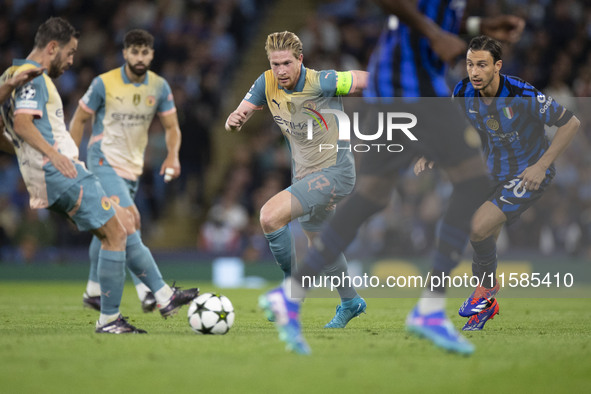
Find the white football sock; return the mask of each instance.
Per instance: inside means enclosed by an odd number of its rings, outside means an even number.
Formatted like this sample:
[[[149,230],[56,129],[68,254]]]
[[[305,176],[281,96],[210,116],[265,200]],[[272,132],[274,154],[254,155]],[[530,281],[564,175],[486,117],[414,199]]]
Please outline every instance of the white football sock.
[[[140,282],[135,286],[138,297],[141,300],[139,301],[143,301],[148,293],[152,291],[142,282]]]
[[[111,315],[106,315],[101,313],[99,319],[99,325],[103,326],[115,320],[119,317],[120,313],[118,313]]]
[[[435,312],[444,310],[446,302],[446,298],[441,294],[436,293],[428,290],[424,290],[421,297],[418,302],[418,310],[421,315],[427,315]]]
[[[296,302],[301,303],[306,296],[307,290],[302,287],[298,282],[294,280],[290,277],[288,277],[282,282],[282,286],[287,298],[291,300],[292,302]]]
[[[170,302],[170,298],[171,298],[174,292],[173,291],[169,285],[165,284],[162,288],[154,293],[155,298],[157,302],[158,308],[162,308],[167,306]]]
[[[100,296],[101,292],[100,291],[100,284],[97,282],[93,282],[95,281],[88,280],[86,288],[86,293],[89,297]]]

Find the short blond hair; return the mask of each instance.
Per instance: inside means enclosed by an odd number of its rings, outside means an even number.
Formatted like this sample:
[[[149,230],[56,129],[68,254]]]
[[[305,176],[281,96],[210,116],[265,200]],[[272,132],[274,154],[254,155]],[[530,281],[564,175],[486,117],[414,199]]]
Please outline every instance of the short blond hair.
[[[301,41],[297,35],[291,32],[287,31],[277,32],[269,34],[266,41],[265,46],[265,50],[269,58],[271,52],[278,51],[289,50],[293,53],[294,57],[298,58],[303,52],[303,46]]]

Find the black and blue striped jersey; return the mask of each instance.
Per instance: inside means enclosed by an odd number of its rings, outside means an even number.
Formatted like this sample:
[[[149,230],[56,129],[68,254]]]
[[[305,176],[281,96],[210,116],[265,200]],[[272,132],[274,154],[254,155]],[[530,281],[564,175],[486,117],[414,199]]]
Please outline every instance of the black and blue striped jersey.
[[[370,59],[368,69],[370,76],[367,89],[363,92],[365,97],[449,97],[450,91],[445,79],[446,65],[433,51],[427,38],[419,32],[399,22],[397,16],[391,15],[382,33],[377,46]],[[458,33],[466,4],[466,0],[419,0],[418,5],[419,10],[444,30],[454,34]]]
[[[544,125],[561,127],[574,115],[570,111],[566,110],[551,97],[545,95],[530,84],[516,77],[501,74],[499,86],[496,96],[490,104],[486,104],[467,78],[456,84],[453,95],[461,106],[470,122],[479,133],[488,168],[494,179],[501,181],[513,179],[519,175],[528,167],[536,163],[549,147],[549,143],[545,133]],[[554,165],[550,165],[546,173],[550,180],[555,174]],[[462,100],[456,99],[462,96]]]

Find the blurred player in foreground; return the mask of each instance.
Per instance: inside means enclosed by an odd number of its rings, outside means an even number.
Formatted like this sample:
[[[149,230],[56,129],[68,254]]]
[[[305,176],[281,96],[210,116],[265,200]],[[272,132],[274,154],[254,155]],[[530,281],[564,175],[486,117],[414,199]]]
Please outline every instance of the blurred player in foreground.
[[[439,118],[431,114],[429,108],[424,108],[417,115],[419,127],[417,142],[395,155],[384,151],[363,155],[360,162],[359,179],[355,190],[332,219],[326,225],[292,278],[260,298],[260,304],[268,314],[275,317],[280,337],[292,351],[306,355],[310,350],[301,333],[299,318],[300,301],[307,291],[302,285],[301,278],[314,276],[355,238],[357,230],[365,220],[386,206],[399,171],[409,166],[415,158],[423,155],[439,162],[455,188],[438,230],[435,255],[430,275],[431,283],[407,318],[406,325],[408,331],[422,337],[447,350],[464,354],[473,354],[474,346],[459,334],[445,314],[445,286],[440,279],[454,268],[468,240],[472,215],[485,199],[489,183],[486,169],[478,151],[468,146],[464,138],[465,124],[451,111]],[[466,43],[457,36],[466,2],[431,0],[416,2],[407,0],[389,1],[377,1],[391,15],[370,61],[370,76],[365,97],[449,97],[450,91],[445,82],[445,64],[465,52]],[[517,39],[525,24],[520,18],[502,16],[491,20],[472,20],[471,30],[475,30],[475,22],[483,29],[503,39]]]
[[[78,42],[78,32],[63,18],[50,18],[39,27],[35,37],[33,50],[26,59],[15,59],[13,65],[2,76],[2,81],[8,81],[16,75],[35,68],[44,67],[47,71],[23,86],[17,88],[10,100],[2,108],[2,118],[17,156],[20,170],[30,196],[30,204],[33,209],[47,208],[65,215],[73,221],[81,231],[91,231],[100,239],[101,245],[98,258],[98,274],[101,294],[99,319],[96,324],[96,332],[113,334],[134,333],[146,333],[127,322],[119,312],[119,308],[124,285],[126,257],[134,254],[134,246],[125,245],[128,235],[132,234],[133,225],[132,218],[115,202],[107,197],[97,178],[78,159],[78,148],[66,129],[61,99],[52,79],[58,77],[72,65]],[[179,308],[197,295],[198,290],[174,291],[162,281],[159,272],[149,271],[144,263],[128,260],[130,269],[139,275],[148,274],[153,281],[155,293],[161,307],[160,311],[164,317],[174,314]]]
[[[492,176],[494,183],[489,190],[488,201],[479,207],[474,216],[470,237],[470,242],[474,251],[472,268],[474,276],[478,277],[481,283],[459,309],[459,315],[470,318],[462,329],[468,331],[481,330],[487,321],[499,313],[499,306],[495,297],[500,288],[496,278],[497,257],[496,241],[504,224],[510,225],[541,197],[555,175],[554,161],[569,146],[581,123],[572,113],[528,83],[516,77],[501,74],[502,62],[502,48],[499,42],[487,36],[479,36],[471,40],[466,58],[468,77],[457,84],[454,93],[473,127],[479,132],[489,172]],[[432,168],[433,164],[422,157],[415,165],[415,173],[419,174],[427,167]],[[550,145],[546,137],[544,125],[559,127]]]
[[[302,42],[295,34],[287,31],[269,34],[265,47],[271,68],[258,78],[236,110],[230,114],[226,122],[226,129],[230,131],[240,130],[256,110],[260,110],[266,104],[287,141],[292,155],[292,185],[271,198],[261,209],[260,222],[272,253],[287,279],[291,274],[293,261],[295,261],[289,224],[293,219],[298,218],[310,243],[317,235],[323,222],[335,213],[335,204],[352,191],[355,181],[355,171],[352,153],[348,149],[349,141],[338,140],[337,122],[334,116],[326,116],[326,123],[315,122],[311,140],[307,132],[308,119],[317,118],[318,110],[335,105],[342,109],[342,102],[333,98],[359,92],[367,85],[367,72],[357,70],[341,72],[330,70],[317,71],[304,67]],[[326,328],[344,328],[351,319],[366,310],[366,303],[351,286],[340,286],[338,290],[341,300],[334,318],[327,324]],[[347,263],[343,254],[339,253],[331,263],[325,267],[325,271],[333,275],[347,275]],[[318,151],[318,143],[329,144],[339,149]]]
[[[86,123],[93,118],[92,136],[89,142],[87,163],[90,171],[98,177],[105,192],[133,217],[134,231],[127,241],[128,246],[138,244],[133,255],[128,255],[128,259],[146,260],[146,265],[157,271],[156,264],[149,250],[143,245],[140,235],[141,218],[134,199],[139,186],[139,178],[144,168],[144,154],[148,140],[148,131],[154,115],[158,114],[166,134],[167,156],[160,169],[166,183],[180,175],[179,151],[181,142],[181,134],[171,89],[165,79],[148,70],[154,57],[153,36],[145,30],[135,29],[125,34],[123,54],[126,63],[122,66],[97,76],[80,101],[70,125],[71,137],[80,145]],[[89,278],[82,302],[85,306],[98,310],[100,306],[100,290],[97,271],[100,240],[94,236],[89,247],[90,267]],[[158,303],[149,287],[143,282],[148,278],[144,275],[141,280],[130,271],[144,312],[152,312]]]

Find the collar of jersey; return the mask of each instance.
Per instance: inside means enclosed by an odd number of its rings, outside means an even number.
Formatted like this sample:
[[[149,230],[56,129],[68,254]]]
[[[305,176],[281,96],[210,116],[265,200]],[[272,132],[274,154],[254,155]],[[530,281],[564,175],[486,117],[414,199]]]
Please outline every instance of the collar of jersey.
[[[280,86],[278,87],[282,90],[283,90],[288,93],[299,92],[303,91],[304,86],[305,82],[306,72],[306,68],[305,68],[302,63],[301,68],[300,76],[299,78],[294,89],[292,90],[288,90]]]
[[[505,79],[506,79],[504,75],[503,74],[499,74],[500,79],[499,80],[499,84],[498,89],[495,95],[495,97],[500,97],[504,87]]]
[[[143,84],[146,85],[148,84],[148,80],[149,74],[150,73],[146,72],[145,77],[143,82],[139,83],[134,83],[130,81],[125,72],[125,66],[124,64],[121,68],[121,72],[122,78],[125,84],[132,84],[136,86],[139,86]]]
[[[18,66],[20,66],[24,64],[31,64],[35,66],[36,67],[42,67],[41,64],[38,63],[34,61],[27,59],[14,59],[13,61],[13,65]],[[46,72],[46,71],[47,70],[43,71]]]

